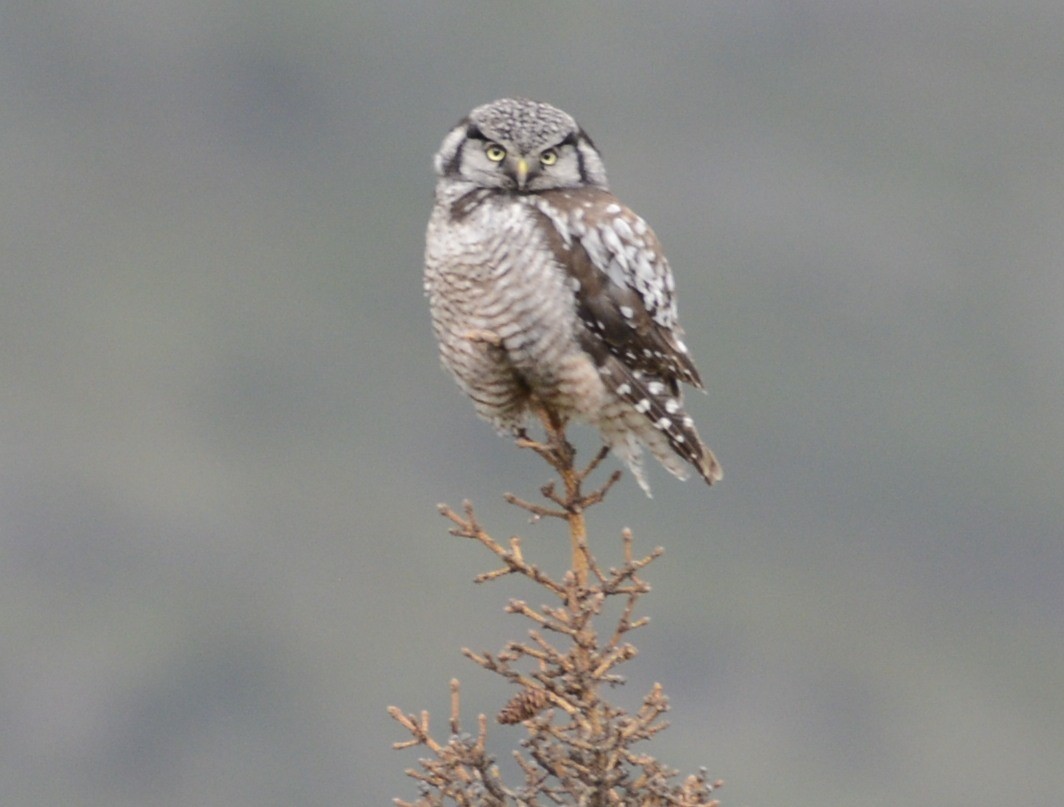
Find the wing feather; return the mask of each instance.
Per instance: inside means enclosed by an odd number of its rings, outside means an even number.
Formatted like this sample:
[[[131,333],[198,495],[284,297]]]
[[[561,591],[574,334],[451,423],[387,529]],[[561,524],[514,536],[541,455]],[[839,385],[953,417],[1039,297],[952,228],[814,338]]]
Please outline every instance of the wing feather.
[[[588,188],[542,193],[538,209],[556,223],[549,231],[562,233],[554,247],[566,253],[563,263],[577,284],[577,312],[588,329],[603,342],[610,353],[632,368],[648,373],[675,386],[680,380],[702,390],[701,377],[689,356],[676,315],[671,271],[657,238],[646,222],[604,189]]]

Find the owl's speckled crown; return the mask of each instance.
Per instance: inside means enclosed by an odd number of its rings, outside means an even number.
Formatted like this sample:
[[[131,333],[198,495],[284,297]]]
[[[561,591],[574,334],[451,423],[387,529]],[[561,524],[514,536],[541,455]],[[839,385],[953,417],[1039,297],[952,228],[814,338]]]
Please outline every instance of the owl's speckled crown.
[[[547,143],[554,143],[567,134],[580,132],[580,128],[571,115],[549,104],[522,98],[504,98],[479,106],[471,111],[468,117],[487,137],[512,143],[526,151],[531,151]]]

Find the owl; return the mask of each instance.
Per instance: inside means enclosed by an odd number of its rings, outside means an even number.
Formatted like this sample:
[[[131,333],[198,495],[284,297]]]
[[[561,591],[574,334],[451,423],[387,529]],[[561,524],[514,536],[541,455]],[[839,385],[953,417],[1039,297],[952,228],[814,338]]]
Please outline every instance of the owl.
[[[602,158],[591,139],[568,113],[545,103],[507,97],[475,108],[446,135],[435,158],[435,203],[427,229],[424,282],[441,359],[481,416],[503,432],[521,434],[529,417],[539,407],[549,408],[561,421],[578,420],[595,427],[612,452],[626,462],[641,487],[650,495],[641,460],[643,446],[673,475],[685,479],[691,466],[710,485],[722,478],[720,465],[698,434],[683,405],[681,383],[703,388],[677,319],[673,275],[651,227],[610,192]]]

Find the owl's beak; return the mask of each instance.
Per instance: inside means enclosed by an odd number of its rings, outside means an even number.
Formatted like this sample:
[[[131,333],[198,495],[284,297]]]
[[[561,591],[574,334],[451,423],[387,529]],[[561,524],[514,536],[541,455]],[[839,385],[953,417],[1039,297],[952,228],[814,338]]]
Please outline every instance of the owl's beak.
[[[519,190],[525,189],[530,172],[530,168],[527,160],[523,157],[518,157],[515,162],[515,176]]]

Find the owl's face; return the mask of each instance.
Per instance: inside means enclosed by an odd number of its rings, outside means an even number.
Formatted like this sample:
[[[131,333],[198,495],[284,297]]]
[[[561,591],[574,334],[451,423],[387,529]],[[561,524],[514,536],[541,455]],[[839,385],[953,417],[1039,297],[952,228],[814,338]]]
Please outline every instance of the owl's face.
[[[502,99],[476,108],[446,136],[435,159],[436,172],[441,182],[454,182],[518,193],[528,193],[556,189],[593,186],[605,188],[607,184],[603,163],[591,140],[568,114],[550,105],[523,99]]]

